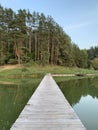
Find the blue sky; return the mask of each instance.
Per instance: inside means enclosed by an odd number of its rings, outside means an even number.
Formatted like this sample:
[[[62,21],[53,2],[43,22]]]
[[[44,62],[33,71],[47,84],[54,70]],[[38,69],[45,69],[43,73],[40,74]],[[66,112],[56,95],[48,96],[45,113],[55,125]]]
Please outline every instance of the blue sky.
[[[51,15],[54,19],[64,30],[71,38],[73,42],[77,44],[81,49],[87,49],[91,47],[92,46],[98,46],[98,0],[0,0],[0,4],[4,7],[11,8],[15,11],[19,10],[20,8],[23,9],[28,9],[32,12],[34,11],[43,12],[47,17],[47,15]]]

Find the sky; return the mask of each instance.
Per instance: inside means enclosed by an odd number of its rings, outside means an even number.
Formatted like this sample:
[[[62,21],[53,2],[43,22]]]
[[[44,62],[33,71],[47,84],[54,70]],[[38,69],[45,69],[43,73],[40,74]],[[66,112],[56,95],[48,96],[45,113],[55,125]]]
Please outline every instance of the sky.
[[[53,18],[63,29],[70,37],[73,43],[74,43],[78,45],[80,49],[89,49],[92,45],[93,47],[98,46],[98,0],[0,0],[0,4],[4,7],[11,8],[16,12],[20,9],[29,9],[31,13],[34,11],[41,13],[43,13],[47,16],[49,15],[53,17]]]

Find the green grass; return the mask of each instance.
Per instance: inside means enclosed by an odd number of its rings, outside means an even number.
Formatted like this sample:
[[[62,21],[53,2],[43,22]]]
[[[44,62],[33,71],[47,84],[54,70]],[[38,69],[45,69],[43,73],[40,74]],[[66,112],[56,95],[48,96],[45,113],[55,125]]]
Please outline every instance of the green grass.
[[[27,78],[38,77],[42,77],[46,74],[48,73],[55,74],[78,74],[76,73],[85,74],[98,74],[98,71],[96,71],[92,69],[86,69],[72,68],[60,66],[33,66],[29,67],[23,66],[21,68],[17,68],[8,70],[4,70],[0,69],[3,71],[0,71],[0,78],[5,78],[9,79],[14,78],[25,78],[23,77]]]
[[[66,77],[62,76],[61,77],[57,76],[59,77],[53,77],[56,82],[62,82],[69,81],[70,83],[70,80],[74,80],[73,81],[78,79],[89,78],[94,78],[96,76],[89,76],[91,77],[87,76],[64,76]],[[97,75],[96,77],[98,77]]]
[[[98,73],[98,71],[96,71],[92,69],[87,69],[73,68],[58,66],[35,66],[37,67],[33,66],[35,67],[24,67],[13,69],[0,71],[0,75],[6,75],[17,74],[15,75],[20,74],[18,75],[27,74],[44,74],[48,73],[57,74],[70,74],[83,73],[85,74],[90,73],[88,74],[92,73],[90,74],[94,73]]]

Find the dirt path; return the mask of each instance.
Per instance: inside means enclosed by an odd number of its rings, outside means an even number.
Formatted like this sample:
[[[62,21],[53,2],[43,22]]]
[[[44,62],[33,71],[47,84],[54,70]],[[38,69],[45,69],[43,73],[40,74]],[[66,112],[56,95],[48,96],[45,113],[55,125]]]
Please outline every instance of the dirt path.
[[[8,70],[17,68],[21,68],[23,66],[21,65],[17,65],[19,64],[15,65],[10,65],[0,66],[0,72],[4,70]],[[76,74],[52,74],[53,77],[66,76],[76,76]],[[98,74],[85,74],[85,76],[94,76],[98,75]]]
[[[0,66],[0,71],[6,70],[9,69],[20,68],[22,66],[20,65],[7,65],[3,66]]]

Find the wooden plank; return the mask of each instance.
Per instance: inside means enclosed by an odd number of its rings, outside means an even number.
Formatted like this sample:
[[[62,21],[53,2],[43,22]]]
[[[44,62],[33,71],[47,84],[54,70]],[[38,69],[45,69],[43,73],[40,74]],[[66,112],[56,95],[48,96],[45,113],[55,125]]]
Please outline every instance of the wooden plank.
[[[82,123],[76,114],[73,109],[69,104],[67,100],[64,96],[56,83],[50,74],[47,74],[43,79],[39,86],[30,99],[25,107],[16,121],[10,130],[86,130]]]

